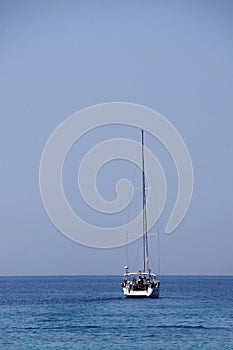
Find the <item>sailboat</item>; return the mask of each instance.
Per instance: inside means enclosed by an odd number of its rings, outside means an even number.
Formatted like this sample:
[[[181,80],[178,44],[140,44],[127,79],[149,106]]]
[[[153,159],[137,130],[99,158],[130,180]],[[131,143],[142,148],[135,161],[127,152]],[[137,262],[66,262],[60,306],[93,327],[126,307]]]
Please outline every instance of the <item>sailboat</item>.
[[[141,132],[142,142],[141,140],[142,146],[142,188],[143,220],[142,250],[143,260],[143,264],[142,269],[138,270],[138,272],[130,272],[128,266],[125,266],[125,272],[123,275],[122,287],[123,293],[125,297],[147,297],[158,298],[160,293],[160,282],[157,278],[156,274],[152,273],[149,264],[149,250],[148,243],[147,220],[146,193],[145,182],[145,174],[144,170],[145,166],[144,153],[144,131],[143,128]]]

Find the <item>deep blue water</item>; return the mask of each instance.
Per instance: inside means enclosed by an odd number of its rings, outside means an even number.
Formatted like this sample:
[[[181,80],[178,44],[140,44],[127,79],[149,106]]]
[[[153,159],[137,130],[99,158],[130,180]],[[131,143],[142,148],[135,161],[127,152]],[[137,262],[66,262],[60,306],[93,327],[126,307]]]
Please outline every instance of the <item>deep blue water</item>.
[[[0,349],[36,349],[129,349],[191,349],[214,350],[233,349],[233,277],[211,277],[171,276],[161,277],[161,297],[157,299],[126,299],[122,296],[120,286],[121,276],[95,277],[62,277],[0,277]]]

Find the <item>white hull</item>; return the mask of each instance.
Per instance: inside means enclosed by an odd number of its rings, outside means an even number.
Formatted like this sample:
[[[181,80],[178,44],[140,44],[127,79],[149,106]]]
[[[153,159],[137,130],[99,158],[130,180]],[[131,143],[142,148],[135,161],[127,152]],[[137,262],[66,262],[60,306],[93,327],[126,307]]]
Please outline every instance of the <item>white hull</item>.
[[[150,287],[146,290],[135,290],[137,291],[131,290],[128,286],[121,288],[123,289],[123,293],[125,297],[137,297],[135,298],[143,297],[158,298],[160,294],[160,287]]]

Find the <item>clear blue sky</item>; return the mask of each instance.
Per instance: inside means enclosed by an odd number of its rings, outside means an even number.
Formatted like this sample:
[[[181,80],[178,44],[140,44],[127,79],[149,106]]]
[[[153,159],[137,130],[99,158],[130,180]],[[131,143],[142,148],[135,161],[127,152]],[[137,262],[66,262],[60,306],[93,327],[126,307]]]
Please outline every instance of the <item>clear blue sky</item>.
[[[187,1],[183,0],[157,1],[24,1],[0,1],[0,5],[1,133],[1,186],[0,275],[35,274],[120,274],[126,260],[125,248],[99,250],[78,245],[63,236],[51,223],[42,205],[38,182],[40,158],[47,139],[58,124],[80,109],[99,103],[113,101],[124,101],[138,103],[155,109],[167,118],[183,136],[191,155],[195,177],[194,193],[188,213],[178,229],[171,236],[162,233],[173,204],[177,187],[176,174],[169,158],[156,142],[147,137],[148,144],[159,158],[168,177],[168,199],[160,224],[161,274],[233,274],[233,190],[233,21],[233,2],[224,0]],[[65,189],[76,210],[82,210],[73,190],[80,148],[84,152],[93,140],[93,135],[82,142],[82,148],[74,147],[67,159],[64,175]],[[118,127],[115,131],[105,129],[100,134],[104,140],[108,135],[138,139],[137,131]],[[122,163],[108,170],[107,179],[120,169],[123,178],[133,170]],[[129,249],[133,257],[139,246],[136,241]],[[108,189],[102,193],[107,196],[112,190]]]

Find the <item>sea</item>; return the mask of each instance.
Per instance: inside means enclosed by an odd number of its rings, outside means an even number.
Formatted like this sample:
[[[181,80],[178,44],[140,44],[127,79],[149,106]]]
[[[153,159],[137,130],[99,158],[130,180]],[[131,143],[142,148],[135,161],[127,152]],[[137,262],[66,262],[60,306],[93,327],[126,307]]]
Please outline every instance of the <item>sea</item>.
[[[189,349],[216,350],[233,349],[233,276],[161,276],[161,295],[159,299],[128,299],[123,297],[121,290],[121,276],[48,276],[46,277],[0,277],[0,349],[9,350],[57,349],[101,350],[130,349],[162,349],[160,350]]]

